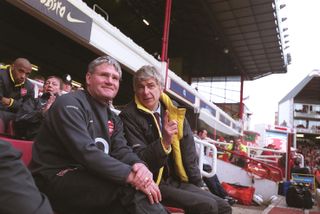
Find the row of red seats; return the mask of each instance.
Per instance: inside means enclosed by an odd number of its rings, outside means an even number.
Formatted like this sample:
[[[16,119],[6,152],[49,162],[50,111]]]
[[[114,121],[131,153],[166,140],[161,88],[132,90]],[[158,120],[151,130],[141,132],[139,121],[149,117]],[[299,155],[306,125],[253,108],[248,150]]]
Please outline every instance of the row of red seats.
[[[22,152],[22,156],[21,158],[25,165],[28,166],[31,160],[32,156],[32,147],[33,141],[19,140],[11,138],[4,136],[0,136],[0,139],[6,141],[6,142],[10,142],[13,146],[13,147]],[[166,207],[168,211],[172,214],[184,214],[184,212],[182,209],[171,207]]]

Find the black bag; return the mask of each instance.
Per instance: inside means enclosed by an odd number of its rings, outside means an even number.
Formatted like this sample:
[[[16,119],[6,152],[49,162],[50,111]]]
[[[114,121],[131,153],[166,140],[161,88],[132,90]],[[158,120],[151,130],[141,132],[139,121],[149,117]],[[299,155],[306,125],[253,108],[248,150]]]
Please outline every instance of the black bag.
[[[312,196],[309,187],[307,187],[303,185],[292,185],[288,188],[286,196],[286,202],[289,207],[294,207],[298,208],[311,209],[313,205]]]

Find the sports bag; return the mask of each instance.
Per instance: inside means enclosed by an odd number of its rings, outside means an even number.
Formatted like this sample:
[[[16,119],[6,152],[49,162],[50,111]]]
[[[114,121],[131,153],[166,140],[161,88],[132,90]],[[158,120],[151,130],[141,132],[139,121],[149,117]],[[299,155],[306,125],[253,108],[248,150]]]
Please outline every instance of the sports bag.
[[[252,201],[255,190],[255,188],[253,187],[245,186],[234,184],[227,183],[225,182],[220,183],[228,194],[230,196],[238,200],[239,202],[240,203],[246,205],[250,205]]]
[[[303,185],[292,185],[288,188],[286,196],[286,202],[289,207],[294,207],[298,208],[311,209],[313,205],[312,196],[309,187],[307,187]]]

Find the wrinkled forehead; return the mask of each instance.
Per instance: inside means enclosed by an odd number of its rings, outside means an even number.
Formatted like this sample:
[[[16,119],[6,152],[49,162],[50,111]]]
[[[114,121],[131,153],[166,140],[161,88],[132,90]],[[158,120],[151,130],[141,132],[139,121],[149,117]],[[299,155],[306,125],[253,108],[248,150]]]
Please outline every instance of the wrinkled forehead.
[[[56,83],[60,84],[60,80],[58,78],[54,77],[52,77],[48,78],[45,82],[45,83],[52,82],[56,82]]]

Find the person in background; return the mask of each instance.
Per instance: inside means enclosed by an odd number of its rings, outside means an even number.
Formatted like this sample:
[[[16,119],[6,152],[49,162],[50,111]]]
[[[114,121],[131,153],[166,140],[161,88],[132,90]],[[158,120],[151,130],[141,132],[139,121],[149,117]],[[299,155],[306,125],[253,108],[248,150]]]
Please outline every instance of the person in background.
[[[62,77],[63,83],[63,89],[62,87],[63,93],[68,93],[72,91],[72,79],[70,74],[66,74]]]
[[[125,133],[129,144],[142,160],[146,162],[154,176],[154,180],[158,183],[163,197],[163,202],[165,205],[172,206],[184,209],[186,213],[190,214],[231,213],[232,209],[226,201],[211,193],[200,188],[203,184],[198,166],[198,157],[196,153],[194,140],[192,131],[185,117],[186,109],[178,106],[163,92],[164,86],[164,80],[160,73],[155,67],[149,66],[143,66],[134,74],[133,81],[133,86],[135,94],[134,100],[119,114],[124,124]]]
[[[54,76],[49,76],[44,83],[43,89],[43,93],[40,97],[36,98],[31,98],[24,102],[22,106],[18,112],[14,124],[15,136],[21,139],[31,140],[35,137],[39,130],[41,124],[47,112],[55,101],[58,95],[60,96],[62,88],[62,81],[60,77]]]
[[[16,113],[20,108],[23,102],[29,98],[34,97],[34,92],[32,83],[27,79],[32,70],[32,66],[28,59],[22,58],[17,58],[12,65],[8,66],[5,70],[0,70],[0,119],[2,119],[4,125],[3,130],[0,130],[0,132],[5,132],[10,121],[15,119]]]
[[[33,153],[30,168],[39,189],[47,195],[55,211],[60,214],[66,214],[70,213],[83,214],[127,213],[134,214],[163,214],[167,213],[164,207],[160,204],[161,194],[159,189],[152,179],[152,174],[145,165],[132,150],[128,145],[124,136],[122,123],[119,117],[109,109],[108,103],[117,95],[122,73],[120,65],[116,60],[109,56],[102,56],[90,62],[86,75],[86,90],[72,92],[58,97],[53,105],[47,113],[33,146]]]
[[[237,201],[237,200],[229,196],[222,186],[218,178],[217,174],[216,174],[211,177],[203,177],[203,180],[210,191],[212,193],[216,195],[225,200],[231,205],[235,204]],[[205,129],[201,129],[199,130],[198,131],[198,138],[202,140],[206,140],[208,139],[207,134],[207,130]],[[212,169],[212,168],[208,163],[204,163],[203,168],[206,172],[210,172]],[[197,151],[197,152],[199,156],[199,151]],[[206,159],[203,160],[206,161]]]
[[[48,200],[46,196],[39,192],[29,171],[24,165],[21,160],[21,153],[12,147],[10,143],[0,140],[0,184],[1,182],[0,189],[0,213],[7,214],[14,214],[18,213],[31,214],[52,214],[54,213]]]
[[[299,158],[295,158],[294,160],[294,164],[291,170],[291,176],[292,174],[292,173],[305,174],[310,174],[310,173],[309,169],[305,167],[301,167],[301,160]]]
[[[247,155],[247,147],[241,143],[241,139],[239,138],[238,138],[233,141],[232,140],[232,144],[228,145],[226,149],[230,151],[233,151],[235,154],[228,153],[230,162],[233,163],[238,166],[243,167],[245,166],[246,162],[246,160],[242,157],[240,155]],[[237,155],[238,153],[239,155]]]
[[[200,139],[205,140],[208,138],[207,135],[208,133],[206,129],[199,129],[198,132],[197,132]]]

